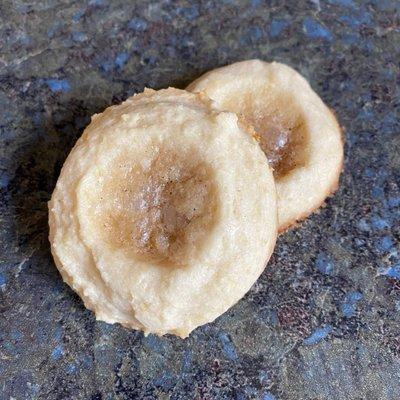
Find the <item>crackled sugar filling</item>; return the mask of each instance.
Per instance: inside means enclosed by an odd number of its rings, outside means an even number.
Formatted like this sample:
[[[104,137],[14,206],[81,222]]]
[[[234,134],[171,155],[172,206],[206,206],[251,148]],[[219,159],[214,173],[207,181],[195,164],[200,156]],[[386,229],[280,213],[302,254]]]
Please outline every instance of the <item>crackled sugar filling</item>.
[[[216,190],[211,168],[203,161],[196,158],[195,153],[183,155],[171,150],[161,150],[146,165],[134,164],[130,158],[125,156],[113,161],[112,171],[108,173],[104,172],[99,185],[92,186],[89,194],[93,206],[87,208],[94,213],[92,221],[96,224],[105,242],[127,254],[142,260],[164,265],[173,265],[180,266],[185,263],[188,250],[192,245],[199,250],[204,235],[212,228],[217,206]]]
[[[265,87],[258,90],[253,89],[253,93],[246,93],[240,101],[236,99],[229,100],[225,99],[224,105],[227,109],[232,110],[243,115],[246,120],[253,126],[258,137],[259,143],[269,162],[274,171],[274,176],[278,179],[287,175],[296,168],[306,165],[308,160],[307,147],[308,136],[305,122],[298,105],[294,102],[293,97],[290,97],[272,87]]]

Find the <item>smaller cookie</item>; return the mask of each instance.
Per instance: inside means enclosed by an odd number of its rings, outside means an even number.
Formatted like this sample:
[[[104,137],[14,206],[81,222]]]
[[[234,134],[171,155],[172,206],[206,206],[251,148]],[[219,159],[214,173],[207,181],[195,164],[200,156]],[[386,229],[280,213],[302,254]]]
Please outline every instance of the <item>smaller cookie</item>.
[[[343,142],[341,130],[336,119],[330,110],[313,90],[305,79],[291,67],[275,62],[269,63],[258,60],[248,60],[210,71],[191,83],[186,89],[195,92],[203,92],[218,103],[220,108],[238,113],[254,126],[261,147],[266,155],[273,170],[277,188],[279,231],[283,231],[298,221],[303,219],[322,205],[325,199],[337,189],[343,162]]]

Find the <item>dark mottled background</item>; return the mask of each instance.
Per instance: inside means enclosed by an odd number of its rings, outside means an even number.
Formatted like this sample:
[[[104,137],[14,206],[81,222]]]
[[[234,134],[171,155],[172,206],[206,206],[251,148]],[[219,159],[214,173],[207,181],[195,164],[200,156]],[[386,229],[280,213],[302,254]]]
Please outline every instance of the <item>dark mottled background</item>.
[[[399,118],[400,4],[397,0],[223,1],[190,1],[62,0],[0,1],[0,202],[0,315],[0,399],[270,399],[398,400],[400,396],[400,223]],[[244,299],[213,323],[198,329],[185,341],[172,337],[157,338],[98,322],[62,280],[54,266],[47,241],[47,214],[46,205],[65,157],[93,114],[147,87],[160,88],[172,85],[182,87],[205,71],[238,60],[256,57],[288,63],[301,72],[329,105],[335,109],[346,134],[346,161],[340,189],[321,212],[279,239],[276,251],[266,271]]]

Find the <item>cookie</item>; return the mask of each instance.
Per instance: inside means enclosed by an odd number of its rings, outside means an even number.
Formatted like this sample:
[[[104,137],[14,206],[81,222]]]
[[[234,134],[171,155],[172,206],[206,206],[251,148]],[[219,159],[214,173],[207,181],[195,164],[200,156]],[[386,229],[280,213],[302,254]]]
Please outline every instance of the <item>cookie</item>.
[[[248,60],[213,70],[203,75],[188,86],[186,90],[204,93],[217,102],[220,109],[238,113],[253,126],[261,147],[273,169],[277,188],[279,232],[283,231],[306,217],[321,206],[324,202],[337,188],[343,162],[343,140],[341,130],[335,116],[300,74],[288,66],[275,62],[269,63],[258,60]]]
[[[276,192],[272,171],[257,142],[248,132],[235,113],[217,110],[211,101],[202,95],[171,88],[159,91],[148,90],[94,116],[66,160],[49,203],[50,242],[53,256],[64,280],[82,298],[86,307],[95,312],[97,319],[160,335],[168,333],[185,337],[195,328],[215,319],[233,305],[247,292],[263,270],[273,250],[277,234]]]

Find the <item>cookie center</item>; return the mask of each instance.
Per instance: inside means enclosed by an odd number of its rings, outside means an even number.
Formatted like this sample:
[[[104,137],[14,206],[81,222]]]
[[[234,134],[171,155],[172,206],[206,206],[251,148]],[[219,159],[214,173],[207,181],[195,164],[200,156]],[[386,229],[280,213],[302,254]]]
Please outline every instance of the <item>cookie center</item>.
[[[254,126],[255,130],[259,136],[260,146],[265,154],[271,166],[274,170],[274,177],[279,178],[285,176],[294,169],[302,166],[306,164],[306,153],[305,149],[307,140],[305,126],[300,116],[292,120],[286,118],[278,112],[276,112],[270,115],[266,115],[261,113],[256,113],[251,119]]]
[[[259,143],[274,171],[274,176],[277,180],[287,175],[296,168],[307,165],[308,159],[307,147],[308,137],[305,120],[301,108],[292,97],[280,91],[273,85],[250,89],[246,88],[237,96],[233,96],[229,93],[221,102],[222,107],[240,114],[252,125],[259,138]]]
[[[215,219],[216,205],[216,191],[211,168],[193,154],[185,157],[176,153],[163,151],[141,165],[134,165],[127,159],[117,161],[111,174],[104,179],[101,189],[101,199],[106,199],[102,214],[103,233],[108,243],[143,260],[164,264],[183,265],[187,256],[199,249]]]

